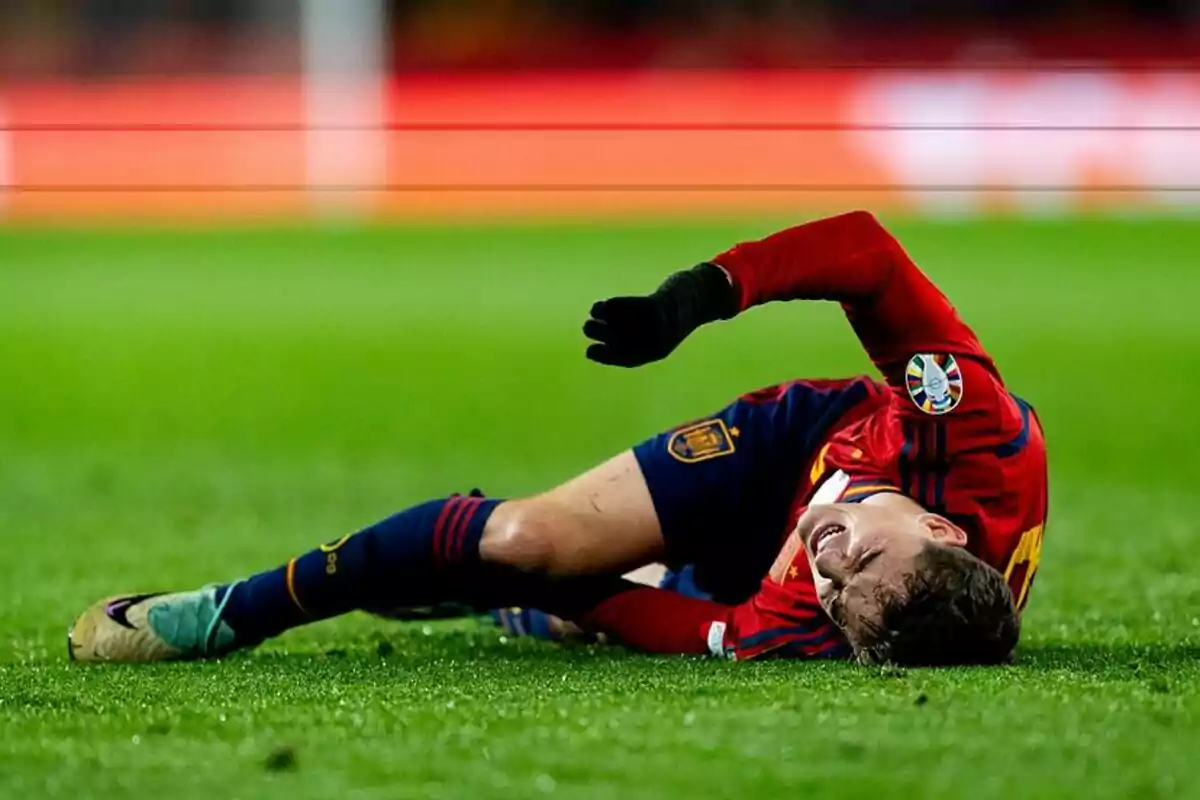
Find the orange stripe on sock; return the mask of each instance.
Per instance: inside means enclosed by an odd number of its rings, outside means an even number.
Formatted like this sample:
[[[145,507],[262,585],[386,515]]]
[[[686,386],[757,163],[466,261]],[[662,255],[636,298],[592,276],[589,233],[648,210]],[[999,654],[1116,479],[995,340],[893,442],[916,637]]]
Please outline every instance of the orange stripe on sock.
[[[294,558],[288,562],[286,570],[286,583],[289,594],[293,602],[301,612],[307,615],[308,613],[300,601],[295,588],[295,573],[296,559]]]

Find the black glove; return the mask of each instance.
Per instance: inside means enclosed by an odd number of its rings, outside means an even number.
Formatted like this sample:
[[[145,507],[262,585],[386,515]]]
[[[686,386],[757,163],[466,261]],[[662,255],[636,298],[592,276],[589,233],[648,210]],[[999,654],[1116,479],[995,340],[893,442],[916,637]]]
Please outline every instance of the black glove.
[[[692,269],[674,273],[651,296],[617,297],[595,303],[583,328],[584,335],[596,341],[586,351],[587,358],[602,364],[626,367],[635,367],[665,358],[695,329],[705,323],[734,316],[737,311],[736,293],[723,269],[705,262]]]

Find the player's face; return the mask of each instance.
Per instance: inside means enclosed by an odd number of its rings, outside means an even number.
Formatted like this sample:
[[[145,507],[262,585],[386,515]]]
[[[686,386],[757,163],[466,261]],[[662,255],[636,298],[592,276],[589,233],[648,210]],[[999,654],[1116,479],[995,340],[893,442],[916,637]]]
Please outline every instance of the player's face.
[[[826,612],[842,629],[852,644],[863,639],[863,632],[881,627],[884,600],[904,591],[905,580],[914,571],[916,560],[931,539],[952,546],[962,546],[967,542],[963,531],[940,516],[902,508],[840,503],[811,506],[800,519],[798,528],[813,574],[819,599]]]

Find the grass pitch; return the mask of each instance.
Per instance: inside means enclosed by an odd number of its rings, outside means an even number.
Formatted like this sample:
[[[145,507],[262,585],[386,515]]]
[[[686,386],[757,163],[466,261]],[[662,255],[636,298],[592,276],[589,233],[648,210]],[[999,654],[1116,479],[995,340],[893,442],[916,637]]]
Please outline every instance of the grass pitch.
[[[593,299],[652,289],[664,275],[774,225],[93,233],[0,231],[0,797],[351,798],[568,796],[592,798],[731,797],[1170,797],[1200,793],[1200,556],[1197,497],[1200,227],[1191,221],[941,224],[896,223],[895,230],[978,330],[1014,389],[1039,407],[1049,438],[1053,501],[1041,571],[1033,591],[1019,664],[998,670],[878,671],[842,664],[730,663],[514,642],[476,622],[400,626],[357,615],[295,632],[250,654],[208,664],[84,667],[66,662],[65,627],[85,604],[107,593],[188,587],[261,569],[416,501],[478,486],[500,497],[546,487],[662,428],[718,408],[739,392],[788,378],[861,372],[869,367],[836,307],[783,303],[699,332],[665,363],[626,373],[586,363],[579,327]]]

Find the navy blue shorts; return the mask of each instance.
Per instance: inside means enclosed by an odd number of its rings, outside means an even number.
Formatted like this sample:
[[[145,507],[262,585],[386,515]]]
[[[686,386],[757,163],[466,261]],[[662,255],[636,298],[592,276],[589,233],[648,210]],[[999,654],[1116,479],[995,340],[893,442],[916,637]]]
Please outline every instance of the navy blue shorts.
[[[743,396],[714,416],[664,432],[636,446],[633,450],[647,483],[666,542],[667,565],[675,571],[691,564],[695,585],[721,603],[740,603],[755,593],[779,552],[803,473],[836,422],[870,395],[875,384],[865,377],[850,380],[793,382]]]

